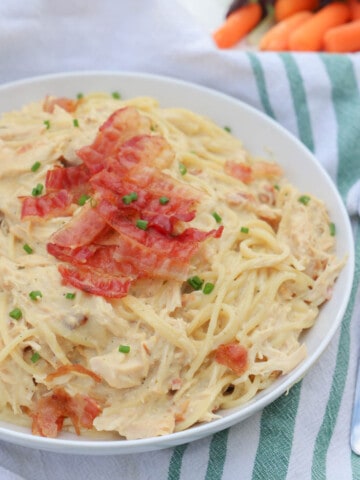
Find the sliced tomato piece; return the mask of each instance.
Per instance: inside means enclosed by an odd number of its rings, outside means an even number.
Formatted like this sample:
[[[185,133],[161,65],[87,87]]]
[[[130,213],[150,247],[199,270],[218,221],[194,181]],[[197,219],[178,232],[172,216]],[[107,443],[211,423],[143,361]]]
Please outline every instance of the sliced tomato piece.
[[[76,433],[80,434],[80,427],[91,429],[93,426],[93,420],[101,413],[101,409],[97,402],[88,396],[77,394],[73,397],[68,394],[64,389],[58,388],[49,396],[43,396],[37,401],[34,408],[30,413],[32,420],[32,430],[33,434],[51,438],[55,438],[62,429],[65,418],[70,418],[74,426]]]
[[[78,105],[78,101],[65,97],[52,98],[48,96],[46,96],[46,97],[43,104],[43,111],[47,112],[48,113],[53,113],[55,106],[58,106],[68,112],[71,113],[75,111]]]
[[[32,217],[39,217],[46,219],[61,215],[65,216],[71,214],[70,207],[73,201],[73,195],[66,190],[60,190],[56,192],[51,192],[41,196],[37,197],[28,196],[19,198],[22,202],[21,217],[22,220]]]
[[[219,363],[226,366],[239,376],[246,370],[247,366],[247,358],[248,356],[246,348],[236,342],[231,342],[233,343],[223,344],[218,347],[215,352],[215,360]]]
[[[64,189],[74,194],[75,199],[81,195],[89,192],[90,185],[89,187],[90,172],[85,165],[81,164],[81,165],[72,166],[64,168],[65,167],[56,167],[47,171],[45,183],[46,190],[47,192],[56,191]]]
[[[102,233],[106,230],[107,223],[99,214],[95,208],[93,208],[89,205],[85,205],[77,215],[73,217],[63,228],[55,232],[51,237],[50,242],[62,247],[77,248],[91,243]]]
[[[81,290],[91,294],[102,296],[108,298],[120,298],[127,295],[131,283],[131,279],[107,274],[104,270],[97,270],[85,266],[79,267],[75,267],[68,265],[60,264],[58,269],[65,282]]]

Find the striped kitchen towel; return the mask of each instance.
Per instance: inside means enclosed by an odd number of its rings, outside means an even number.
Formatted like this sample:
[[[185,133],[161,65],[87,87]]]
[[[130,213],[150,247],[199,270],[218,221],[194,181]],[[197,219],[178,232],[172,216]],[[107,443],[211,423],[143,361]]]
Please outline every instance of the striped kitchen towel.
[[[0,7],[0,83],[35,75],[85,69],[138,71],[168,75],[211,87],[240,99],[269,115],[300,139],[315,155],[337,185],[344,201],[348,201],[356,244],[356,273],[351,298],[341,326],[325,353],[307,375],[286,394],[257,414],[234,427],[190,444],[151,453],[104,457],[72,456],[42,452],[0,442],[0,479],[51,480],[84,479],[179,480],[200,479],[215,480],[317,480],[360,479],[360,458],[351,452],[349,441],[351,414],[360,341],[360,305],[359,276],[360,256],[359,213],[360,145],[360,55],[284,54],[216,50],[207,31],[177,3],[164,0],[141,1],[51,0],[1,0]]]

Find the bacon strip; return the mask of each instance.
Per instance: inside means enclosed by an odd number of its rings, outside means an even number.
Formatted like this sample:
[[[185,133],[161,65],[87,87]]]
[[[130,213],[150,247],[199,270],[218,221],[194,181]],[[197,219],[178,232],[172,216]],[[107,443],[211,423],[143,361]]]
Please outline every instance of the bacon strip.
[[[54,390],[51,396],[45,396],[40,398],[36,403],[34,408],[30,413],[32,420],[32,434],[39,435],[45,437],[53,438],[57,437],[59,433],[62,429],[65,418],[70,418],[77,434],[80,435],[80,427],[88,429],[92,429],[94,419],[101,413],[101,409],[97,402],[88,396],[77,394],[73,397],[68,394],[64,389],[59,388]]]
[[[150,123],[148,119],[140,115],[134,107],[126,107],[115,111],[100,128],[93,143],[79,150],[78,154],[83,163],[63,168],[56,167],[46,173],[46,195],[23,198],[22,218],[37,216],[43,218],[64,214],[81,193],[91,193],[92,202],[88,202],[60,229],[52,235],[46,250],[62,262],[58,268],[64,282],[89,293],[109,298],[120,298],[128,294],[131,283],[139,278],[159,278],[183,281],[187,278],[191,259],[199,249],[201,243],[210,237],[217,238],[222,234],[223,227],[207,232],[192,228],[185,229],[181,223],[194,219],[200,194],[193,188],[176,180],[162,171],[173,162],[174,153],[164,137],[150,135]],[[146,221],[144,229],[138,227],[138,220]],[[136,196],[128,200],[130,194]]]

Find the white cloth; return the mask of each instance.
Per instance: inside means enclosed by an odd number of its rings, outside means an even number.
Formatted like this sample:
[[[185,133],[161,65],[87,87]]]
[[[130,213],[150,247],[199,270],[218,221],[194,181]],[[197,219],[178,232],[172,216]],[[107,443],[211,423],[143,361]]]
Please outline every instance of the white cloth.
[[[188,80],[217,89],[242,100],[272,116],[311,148],[337,184],[344,199],[350,188],[360,176],[360,54],[347,56],[256,54],[238,50],[220,51],[216,49],[207,30],[179,4],[165,0],[101,0],[0,0],[0,83],[41,74],[85,70],[114,70],[156,73]],[[359,340],[360,296],[356,295],[357,281],[349,307],[341,328],[322,357],[301,383],[266,409],[227,431],[183,447],[138,455],[99,457],[63,455],[38,451],[0,442],[0,480],[41,480],[94,479],[112,480],[116,478],[145,479],[275,479],[343,479],[360,478],[360,459],[350,453],[349,432]],[[354,216],[354,235],[358,236],[358,219]]]

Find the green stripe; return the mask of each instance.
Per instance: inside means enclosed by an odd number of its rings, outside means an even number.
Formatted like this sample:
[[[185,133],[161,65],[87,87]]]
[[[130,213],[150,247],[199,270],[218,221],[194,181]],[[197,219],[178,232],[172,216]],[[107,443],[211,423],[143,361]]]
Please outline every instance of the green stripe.
[[[297,121],[298,131],[300,140],[312,151],[314,151],[314,142],[312,133],[310,113],[309,113],[305,90],[302,78],[298,67],[292,55],[284,53],[280,56],[284,64],[288,79],[293,100]]]
[[[288,394],[281,397],[276,401],[264,409],[261,417],[260,430],[260,438],[255,459],[254,467],[252,476],[253,480],[262,480],[265,478],[268,480],[281,480],[286,478],[291,451],[301,387],[301,382],[300,382],[292,388]],[[257,56],[253,54],[248,54],[250,58],[257,84],[263,108],[270,116],[275,117],[269,98],[266,86],[264,73],[260,62]],[[310,139],[312,138],[303,127],[308,120],[307,109],[300,108],[302,103],[306,104],[306,98],[303,89],[303,95],[293,97],[294,105],[295,109],[298,113],[298,124],[302,129],[304,138],[311,145]],[[292,75],[294,75],[294,70],[288,61]],[[297,71],[297,77],[299,83],[301,81],[300,76]],[[273,458],[277,458],[275,463]]]
[[[360,176],[360,166],[359,157],[360,153],[359,136],[353,129],[351,123],[356,122],[355,128],[359,130],[360,122],[360,102],[357,84],[351,61],[347,56],[322,55],[322,59],[332,84],[332,95],[338,127],[338,136],[337,140],[339,161],[338,172],[338,185],[340,192],[344,196],[355,179]],[[334,430],[346,382],[349,361],[350,345],[350,328],[356,293],[359,283],[360,243],[357,238],[355,266],[355,279],[348,307],[341,325],[339,344],[332,385],[322,424],[319,430],[314,449],[312,468],[312,479],[326,479],[326,459],[328,450]]]
[[[171,458],[170,460],[168,474],[168,480],[179,480],[181,472],[181,469],[183,456],[188,445],[189,444],[186,444],[175,447]]]
[[[264,73],[260,62],[258,56],[251,52],[247,52],[253,71],[259,94],[263,108],[267,115],[273,118],[275,118],[274,112],[270,103],[268,95],[267,90]]]
[[[226,458],[227,448],[227,443],[229,430],[224,430],[213,435],[212,440],[210,446],[209,454],[209,458],[206,475],[206,480],[218,480],[222,478],[223,470]]]
[[[338,135],[339,157],[340,161],[339,165],[337,182],[340,192],[344,196],[356,179],[360,178],[360,96],[355,73],[352,62],[348,57],[339,55],[322,56],[322,57],[332,82],[333,90],[332,94],[338,125]]]
[[[291,388],[288,394],[284,394],[277,400],[264,409],[261,419],[260,430],[260,440],[257,451],[252,476],[252,480],[281,480],[286,478],[290,459],[296,416],[300,397],[301,381]]]

